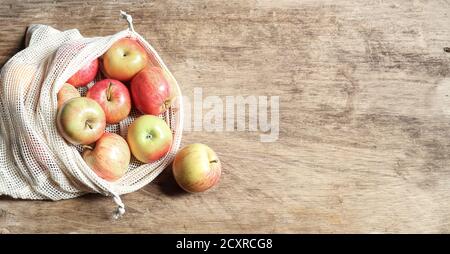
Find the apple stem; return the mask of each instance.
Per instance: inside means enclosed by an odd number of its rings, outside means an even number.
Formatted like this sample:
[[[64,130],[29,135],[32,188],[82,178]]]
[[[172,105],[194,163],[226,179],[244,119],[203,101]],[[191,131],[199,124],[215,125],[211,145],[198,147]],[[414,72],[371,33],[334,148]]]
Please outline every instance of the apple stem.
[[[112,84],[113,86],[112,82],[109,82],[108,88],[107,91],[107,99],[109,102],[111,98],[111,94]]]
[[[218,160],[216,159],[211,161],[209,162],[211,163],[218,163]]]
[[[87,121],[86,120],[86,124],[85,122],[86,126],[88,126],[91,130],[93,128],[91,124]]]
[[[163,107],[164,111],[170,107],[171,101],[172,100],[167,100],[163,103]]]
[[[93,150],[93,147],[89,145],[83,145],[82,148],[84,149]]]

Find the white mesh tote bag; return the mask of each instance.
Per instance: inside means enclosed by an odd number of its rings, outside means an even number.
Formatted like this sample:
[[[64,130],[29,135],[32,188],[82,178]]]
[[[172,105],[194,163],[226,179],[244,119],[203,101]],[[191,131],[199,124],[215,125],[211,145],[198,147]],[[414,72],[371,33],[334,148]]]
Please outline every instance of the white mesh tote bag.
[[[26,48],[15,55],[3,66],[0,75],[0,112],[1,116],[0,127],[0,194],[22,199],[35,199],[58,200],[73,198],[88,193],[98,193],[113,197],[118,206],[114,214],[117,219],[126,211],[119,195],[132,192],[151,182],[164,168],[170,164],[179,147],[182,133],[182,108],[181,93],[177,82],[152,46],[133,29],[131,16],[121,11],[122,16],[127,19],[129,25],[128,29],[107,37],[84,38],[76,29],[60,31],[45,25],[33,25],[29,27],[26,36]],[[80,152],[82,148],[67,143],[58,132],[56,126],[57,104],[57,94],[65,81],[86,64],[103,55],[113,43],[124,37],[135,38],[147,51],[153,64],[162,68],[167,74],[169,83],[176,96],[168,110],[160,116],[167,122],[173,132],[173,142],[169,151],[161,160],[148,164],[144,164],[132,158],[126,174],[115,182],[109,182],[96,175],[87,165],[82,158]],[[133,109],[129,116],[118,124],[108,125],[106,131],[113,132],[125,137],[129,125],[140,113]],[[86,87],[79,89],[82,94],[86,92]],[[93,86],[93,82],[87,86]]]

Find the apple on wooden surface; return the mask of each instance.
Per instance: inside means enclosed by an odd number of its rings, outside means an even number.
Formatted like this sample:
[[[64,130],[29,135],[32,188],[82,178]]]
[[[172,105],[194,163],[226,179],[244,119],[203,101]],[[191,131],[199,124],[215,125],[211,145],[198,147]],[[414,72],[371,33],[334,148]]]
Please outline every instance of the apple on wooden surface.
[[[131,157],[129,148],[127,142],[119,134],[105,132],[95,144],[95,147],[85,146],[82,155],[83,158],[89,167],[100,177],[109,181],[114,181],[120,178],[126,173]]]
[[[144,115],[137,118],[128,128],[127,139],[132,154],[140,161],[144,163],[148,163],[156,161],[163,157],[169,151],[172,144],[173,137],[170,128],[164,120],[158,117],[151,115]]]
[[[153,66],[148,66],[139,72],[131,81],[131,91],[133,102],[138,110],[145,114],[158,115],[166,111],[170,107],[171,99],[171,88],[169,83],[165,77],[165,75],[161,68]]]
[[[141,46],[137,40],[129,38],[123,38],[114,43],[107,51],[103,56],[103,63],[102,67],[104,73],[108,78],[115,79],[122,81],[128,81],[148,64],[149,64],[149,58],[147,53],[145,49]]]
[[[65,102],[73,98],[80,97],[80,93],[78,91],[75,87],[68,83],[65,83],[58,92],[57,97],[58,108],[62,106]]]
[[[69,142],[75,145],[81,144],[85,145],[93,143],[101,137],[105,131],[106,121],[105,115],[103,110],[97,102],[87,97],[79,97],[70,99],[59,108],[57,116],[57,127],[61,135]]]
[[[185,147],[178,152],[174,159],[173,166],[173,172],[176,182],[185,190],[189,192],[201,192],[205,191],[213,186],[218,182],[221,175],[221,163],[216,153],[211,148],[206,145],[197,143],[198,144],[191,144]]]
[[[98,69],[99,67],[99,63],[98,59],[96,59],[84,66],[67,80],[67,82],[75,87],[81,87],[86,86],[86,85],[94,80],[97,74]]]
[[[96,101],[101,106],[105,113],[106,119],[106,123],[111,124],[118,123],[129,115],[131,108],[131,100],[129,92],[127,87],[121,82],[117,80],[111,79],[105,79],[95,83],[87,92],[86,97],[90,98]]]

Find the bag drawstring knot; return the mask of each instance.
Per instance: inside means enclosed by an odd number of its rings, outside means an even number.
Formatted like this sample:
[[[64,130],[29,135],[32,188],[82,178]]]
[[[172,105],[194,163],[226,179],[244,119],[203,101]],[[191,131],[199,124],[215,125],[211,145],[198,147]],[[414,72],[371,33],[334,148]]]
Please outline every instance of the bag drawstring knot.
[[[114,201],[117,205],[117,207],[113,214],[113,219],[118,219],[122,217],[124,215],[125,211],[125,206],[121,199],[118,195],[114,194],[113,199]]]
[[[127,21],[129,30],[133,32],[135,32],[133,25],[133,21],[132,16],[121,10],[120,11],[121,17],[125,19]]]

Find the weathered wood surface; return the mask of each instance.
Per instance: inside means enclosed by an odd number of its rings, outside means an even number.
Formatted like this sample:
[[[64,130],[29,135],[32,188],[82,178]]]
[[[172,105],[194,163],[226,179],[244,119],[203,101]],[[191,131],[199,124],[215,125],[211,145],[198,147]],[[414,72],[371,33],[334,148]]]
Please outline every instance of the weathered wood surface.
[[[61,202],[37,201],[16,201],[4,197],[0,199],[0,233],[39,232],[91,233],[106,232],[260,232],[450,232],[450,54],[443,53],[443,47],[450,45],[450,4],[445,1],[352,1],[348,0],[316,1],[281,0],[277,1],[137,1],[133,4],[128,1],[24,1],[0,0],[0,62],[1,66],[23,46],[23,36],[27,25],[34,23],[48,24],[60,29],[78,28],[85,36],[109,35],[125,28],[124,22],[119,20],[118,11],[122,8],[133,15],[136,29],[154,45],[175,75],[187,96],[192,96],[194,87],[202,87],[204,96],[217,95],[223,98],[228,95],[280,95],[280,137],[276,143],[259,143],[259,132],[186,132],[182,143],[202,142],[208,144],[218,152],[223,162],[224,172],[219,186],[212,191],[199,195],[184,194],[177,186],[169,173],[165,173],[152,183],[141,190],[123,197],[129,211],[121,221],[111,221],[108,217],[113,207],[112,199],[93,195]]]

